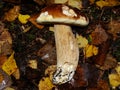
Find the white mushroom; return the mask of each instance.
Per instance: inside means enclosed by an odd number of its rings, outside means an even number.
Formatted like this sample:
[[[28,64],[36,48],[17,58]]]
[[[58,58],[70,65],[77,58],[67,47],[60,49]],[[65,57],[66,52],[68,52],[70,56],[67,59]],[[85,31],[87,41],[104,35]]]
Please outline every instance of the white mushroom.
[[[75,37],[70,26],[70,25],[74,25],[83,26],[88,25],[89,21],[87,17],[78,10],[79,9],[72,8],[68,6],[60,4],[56,4],[47,7],[42,10],[38,18],[37,17],[37,22],[40,23],[46,24],[47,23],[54,23],[55,37],[56,46],[57,56],[57,69],[53,76],[53,83],[56,84],[62,84],[67,82],[71,80],[72,79],[78,64],[79,58],[79,50],[77,42]]]

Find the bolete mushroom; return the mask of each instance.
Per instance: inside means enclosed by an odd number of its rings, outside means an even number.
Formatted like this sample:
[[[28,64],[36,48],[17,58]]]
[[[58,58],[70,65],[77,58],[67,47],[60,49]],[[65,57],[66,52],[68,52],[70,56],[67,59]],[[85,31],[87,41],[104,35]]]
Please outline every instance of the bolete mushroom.
[[[79,58],[79,50],[77,42],[75,37],[70,26],[71,25],[84,26],[88,25],[89,21],[88,18],[77,9],[66,5],[60,4],[56,4],[54,5],[48,6],[42,9],[40,14],[36,21],[41,24],[52,23],[54,23],[54,30],[56,46],[57,56],[57,69],[53,76],[53,83],[56,84],[62,84],[67,82],[71,80],[72,79],[78,64]]]

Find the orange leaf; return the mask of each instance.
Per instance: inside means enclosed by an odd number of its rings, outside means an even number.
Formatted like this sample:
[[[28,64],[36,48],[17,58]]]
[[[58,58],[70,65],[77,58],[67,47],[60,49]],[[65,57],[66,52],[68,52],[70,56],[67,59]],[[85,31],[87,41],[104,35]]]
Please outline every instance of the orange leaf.
[[[38,14],[34,14],[36,15],[32,15],[29,20],[32,24],[36,26],[37,28],[42,29],[44,26],[37,23],[36,20],[38,16]]]

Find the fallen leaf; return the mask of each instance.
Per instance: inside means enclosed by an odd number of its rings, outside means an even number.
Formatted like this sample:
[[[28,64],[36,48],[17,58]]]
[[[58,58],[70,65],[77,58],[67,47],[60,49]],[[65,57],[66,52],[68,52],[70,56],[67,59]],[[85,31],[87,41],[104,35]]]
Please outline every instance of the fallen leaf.
[[[78,9],[81,9],[82,7],[82,0],[68,0],[67,4],[68,2],[68,6],[69,5]]]
[[[120,5],[120,1],[118,0],[100,0],[96,2],[96,5],[100,7],[101,8],[105,7],[106,6],[115,6]]]
[[[4,77],[2,73],[0,73],[0,83],[2,83],[4,79]]]
[[[111,87],[114,89],[120,85],[120,66],[119,61],[116,66],[116,67],[113,68],[112,71],[108,76]]]
[[[80,35],[76,34],[77,44],[78,42],[79,48],[83,48],[87,46],[88,42],[88,40],[84,37]]]
[[[2,66],[2,69],[9,75],[10,75],[14,72],[15,72],[18,67],[17,68],[16,62],[14,58],[14,51],[9,58],[7,60]]]
[[[0,20],[0,34],[4,31],[5,27],[4,22],[3,24]]]
[[[31,23],[37,27],[37,28],[42,29],[44,26],[37,23],[36,20],[38,16],[38,14],[34,14],[36,15],[33,15],[28,19]]]
[[[12,44],[12,38],[9,32],[5,29],[4,30],[0,35],[0,41],[5,41],[6,43],[6,41],[10,44]]]
[[[82,7],[82,0],[54,0],[54,4],[66,4],[70,6],[74,7],[78,9],[81,9]]]
[[[16,90],[14,88],[8,87],[3,90]]]
[[[113,35],[113,40],[116,40],[119,36],[116,34],[120,33],[120,21],[114,20],[112,20],[108,25],[109,29],[108,32]]]
[[[102,44],[99,45],[99,51],[97,55],[92,58],[94,58],[93,61],[94,61],[96,65],[101,66],[104,64],[106,57],[108,53],[111,41],[109,40],[108,40]]]
[[[49,30],[50,31],[54,32],[54,27],[51,27],[50,25]]]
[[[10,34],[7,30],[4,29],[0,34],[0,54],[4,55],[8,55],[12,53],[12,38]]]
[[[2,68],[2,66],[4,63],[5,61],[6,63],[7,58],[8,57],[4,55],[0,55],[0,68]]]
[[[55,65],[52,65],[48,66],[49,67],[45,70],[45,74],[47,77],[48,75],[50,79],[52,82],[53,77],[53,73],[56,71],[56,67],[58,66]]]
[[[29,18],[30,18],[30,15],[26,14],[26,15],[19,14],[18,17],[18,19],[22,24],[26,24],[27,23]]]
[[[54,0],[54,3],[57,4],[64,4],[68,2],[68,0]]]
[[[39,49],[41,50],[38,50],[37,55],[40,56],[42,60],[43,60],[47,63],[51,65],[55,64],[54,65],[57,63],[56,56],[56,50],[54,45],[50,42],[46,43],[42,48]]]
[[[49,77],[43,77],[40,81],[38,86],[39,90],[52,90],[53,86],[54,87],[56,86],[51,83],[53,82],[51,82]]]
[[[117,63],[116,59],[111,55],[109,54],[107,54],[106,58],[103,65],[99,67],[100,69],[104,70],[108,70],[116,67]]]
[[[18,68],[15,70],[16,71],[12,73],[12,76],[16,77],[14,78],[18,80],[19,78],[20,80],[20,70]]]
[[[96,87],[98,81],[99,75],[99,71],[95,65],[93,65],[86,63],[85,63],[78,65],[78,66],[76,70],[75,74],[73,78],[74,79],[69,82],[70,83],[71,83],[73,87],[84,87],[88,86],[91,87],[95,86]],[[70,90],[72,90],[71,88]],[[82,90],[81,88],[80,90]]]
[[[91,90],[110,90],[110,88],[108,84],[109,83],[104,80],[100,79],[99,81],[98,79],[97,86],[89,87],[86,89]]]
[[[97,25],[95,29],[91,34],[92,42],[92,44],[97,45],[101,44],[107,40],[108,39],[108,35],[102,27],[101,25]]]
[[[13,21],[18,17],[20,9],[20,6],[15,6],[7,12],[5,13],[4,20],[11,21]]]
[[[86,76],[86,72],[88,71],[87,64],[81,64],[83,65],[78,65],[77,69],[76,70],[75,74],[73,78],[74,79],[69,82],[71,83],[73,87],[84,87],[88,85],[88,78]]]
[[[118,73],[120,77],[120,65],[118,61],[118,64],[115,68],[115,69],[117,73],[117,75]]]
[[[114,87],[114,89],[118,86],[120,85],[120,76],[118,74],[114,73],[110,74],[109,74],[108,78],[109,77],[110,86],[111,85],[113,89]]]
[[[95,45],[90,45],[88,44],[84,49],[84,54],[86,58],[93,56],[98,54],[98,47],[94,46]]]
[[[37,69],[37,64],[38,64],[37,60],[29,60],[28,62],[28,66],[32,68],[33,69]]]
[[[98,81],[98,87],[100,87],[100,90],[110,90],[110,89],[109,85],[107,81],[101,79],[101,80]]]

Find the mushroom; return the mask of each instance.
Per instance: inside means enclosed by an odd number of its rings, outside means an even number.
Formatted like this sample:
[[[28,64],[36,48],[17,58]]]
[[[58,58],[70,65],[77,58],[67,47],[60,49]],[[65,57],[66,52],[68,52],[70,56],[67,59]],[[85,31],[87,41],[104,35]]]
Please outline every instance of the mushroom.
[[[57,55],[57,68],[55,73],[54,73],[52,82],[55,84],[62,84],[67,82],[71,80],[72,79],[77,67],[79,59],[79,48],[75,37],[70,26],[71,25],[84,26],[88,25],[89,21],[88,18],[77,9],[66,5],[60,4],[53,4],[55,5],[48,6],[42,9],[40,14],[36,20],[38,23],[43,24],[50,23],[54,23],[54,29],[55,39]]]

